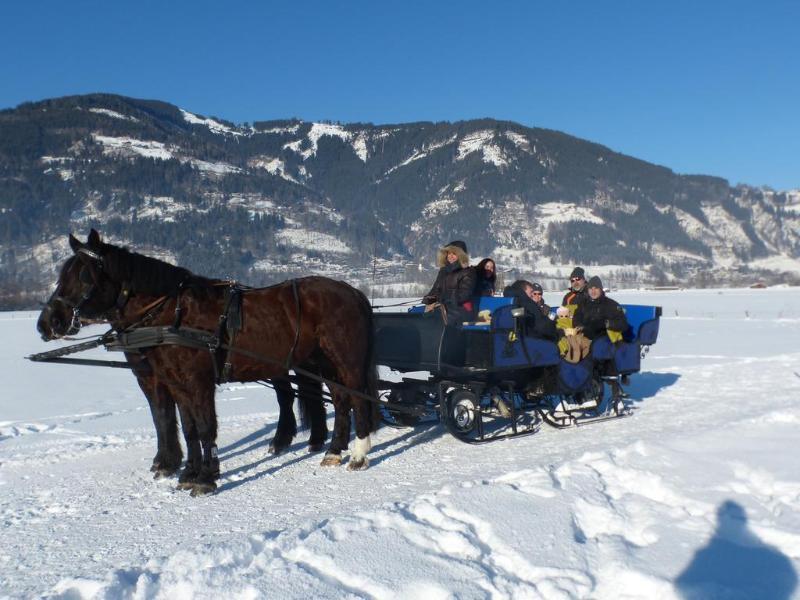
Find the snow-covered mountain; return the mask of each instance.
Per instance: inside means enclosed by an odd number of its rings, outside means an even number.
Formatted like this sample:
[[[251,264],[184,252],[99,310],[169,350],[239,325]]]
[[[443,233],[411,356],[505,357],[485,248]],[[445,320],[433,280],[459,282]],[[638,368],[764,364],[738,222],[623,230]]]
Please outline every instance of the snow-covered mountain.
[[[314,123],[288,120],[236,125],[214,118],[203,117],[165,103],[98,94],[27,103],[0,115],[0,307],[30,305],[54,278],[54,266],[67,254],[66,233],[98,228],[109,239],[212,276],[233,277],[255,285],[313,271],[362,284],[384,284],[383,293],[429,279],[435,248],[457,237],[466,240],[474,257],[494,256],[502,268],[557,281],[577,262],[615,282],[626,280],[665,282],[749,281],[755,278],[785,280],[800,277],[800,190],[781,192],[741,185],[733,187],[720,178],[682,175],[558,132],[488,119],[451,123],[415,123],[392,125]]]

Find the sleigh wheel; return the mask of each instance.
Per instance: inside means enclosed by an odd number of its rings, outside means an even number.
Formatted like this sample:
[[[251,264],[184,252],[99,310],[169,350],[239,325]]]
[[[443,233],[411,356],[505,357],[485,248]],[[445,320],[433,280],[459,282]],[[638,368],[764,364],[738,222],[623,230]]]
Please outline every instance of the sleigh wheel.
[[[447,419],[449,427],[456,435],[465,436],[471,433],[475,428],[477,424],[479,407],[479,401],[477,397],[471,390],[465,389],[460,389],[452,392],[449,396],[447,404],[448,408],[444,418]]]

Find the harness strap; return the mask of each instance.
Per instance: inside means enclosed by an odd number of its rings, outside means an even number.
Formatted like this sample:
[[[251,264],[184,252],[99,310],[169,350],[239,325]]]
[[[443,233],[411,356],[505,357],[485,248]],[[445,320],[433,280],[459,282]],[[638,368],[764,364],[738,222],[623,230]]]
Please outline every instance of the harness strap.
[[[204,330],[185,327],[177,330],[166,326],[149,326],[118,333],[108,332],[98,339],[91,341],[29,356],[26,358],[38,362],[58,362],[96,366],[127,367],[136,371],[138,368],[127,363],[84,359],[68,359],[60,357],[104,345],[110,351],[132,352],[163,345],[176,345],[201,350],[209,350],[213,352],[218,348],[223,348],[228,352],[243,355],[263,363],[284,367],[283,362],[258,353],[222,344],[216,336]],[[358,390],[354,390],[310,371],[295,366],[291,368],[296,374],[324,384],[331,390],[336,389],[373,403],[382,404],[399,412],[420,416],[426,412],[425,407],[411,406],[371,396]],[[172,382],[178,386],[180,382]]]
[[[300,336],[301,314],[301,308],[299,296],[297,288],[297,280],[292,278],[292,289],[295,301],[297,311],[295,336],[293,344],[287,356],[285,363],[285,367],[287,371],[292,368],[294,353],[299,341]]]
[[[228,381],[231,375],[232,366],[230,360],[230,354],[223,346],[222,341],[227,333],[230,347],[234,345],[236,332],[242,327],[241,300],[241,290],[235,282],[231,282],[226,292],[225,304],[222,313],[219,318],[216,337],[216,345],[212,350],[216,384]]]

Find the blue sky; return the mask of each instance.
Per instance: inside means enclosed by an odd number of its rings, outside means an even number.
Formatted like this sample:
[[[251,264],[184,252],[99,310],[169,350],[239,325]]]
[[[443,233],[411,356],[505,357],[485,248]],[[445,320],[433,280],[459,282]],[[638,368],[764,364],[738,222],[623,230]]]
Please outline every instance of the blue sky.
[[[800,187],[800,1],[591,1],[571,0],[487,2],[386,1],[194,2],[140,0],[136,2],[9,0],[0,5],[0,108],[12,107],[24,101],[100,91],[167,101],[193,112],[239,122],[292,117],[382,123],[491,117],[563,131],[680,172],[719,175],[732,181],[785,189]]]

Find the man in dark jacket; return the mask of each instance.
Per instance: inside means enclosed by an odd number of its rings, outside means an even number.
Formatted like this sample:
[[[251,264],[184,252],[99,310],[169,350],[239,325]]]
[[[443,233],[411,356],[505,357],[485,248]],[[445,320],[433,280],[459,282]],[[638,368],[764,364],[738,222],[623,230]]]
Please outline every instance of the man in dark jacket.
[[[437,258],[437,264],[440,268],[435,281],[431,289],[423,299],[424,304],[442,303],[447,311],[448,325],[456,325],[473,319],[474,308],[472,298],[476,283],[476,274],[474,268],[469,267],[469,258],[466,245],[463,241],[453,241],[439,250]]]
[[[517,280],[512,285],[505,288],[503,295],[507,297],[515,297],[517,305],[525,309],[525,322],[526,334],[533,337],[537,337],[554,341],[558,339],[558,332],[554,322],[544,315],[534,296],[534,285],[527,281],[523,280]]]
[[[539,307],[541,311],[544,316],[550,318],[550,307],[544,302],[543,293],[543,289],[541,285],[534,281],[531,285],[531,298],[535,304]]]
[[[580,302],[573,318],[573,324],[576,328],[580,327],[584,336],[593,340],[611,331],[618,340],[628,327],[624,311],[618,303],[605,295],[600,277],[594,276],[589,281],[587,285],[588,293],[588,300]]]
[[[570,286],[562,301],[561,305],[567,307],[579,304],[588,299],[587,289],[584,269],[581,267],[575,267],[570,275]],[[572,312],[574,313],[574,308]]]

